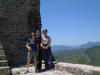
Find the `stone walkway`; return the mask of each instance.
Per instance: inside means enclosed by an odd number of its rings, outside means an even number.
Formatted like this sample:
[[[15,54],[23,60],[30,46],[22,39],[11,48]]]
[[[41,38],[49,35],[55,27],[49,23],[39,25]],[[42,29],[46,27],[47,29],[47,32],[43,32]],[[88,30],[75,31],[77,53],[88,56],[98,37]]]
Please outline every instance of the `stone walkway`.
[[[25,74],[26,68],[27,67],[18,67],[20,68],[16,68],[12,69],[13,75],[75,75],[73,74],[72,74],[64,70],[55,70],[53,71],[51,70],[39,73],[35,73],[34,71],[34,67],[30,67],[30,69],[29,67],[30,73]]]

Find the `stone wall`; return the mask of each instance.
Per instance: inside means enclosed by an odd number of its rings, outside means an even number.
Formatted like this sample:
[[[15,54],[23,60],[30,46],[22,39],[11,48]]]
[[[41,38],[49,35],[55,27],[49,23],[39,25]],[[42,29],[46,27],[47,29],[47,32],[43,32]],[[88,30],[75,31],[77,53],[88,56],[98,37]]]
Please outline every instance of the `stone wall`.
[[[80,64],[76,64],[68,63],[58,62],[60,63],[56,63],[55,65],[55,67],[56,65],[55,70],[51,70],[44,72],[39,73],[35,73],[34,70],[35,70],[33,65],[32,64],[29,68],[30,73],[26,74],[25,74],[26,68],[26,66],[23,66],[15,68],[12,69],[12,73],[15,75],[32,75],[32,74],[37,75],[100,75],[100,67],[99,66],[95,66]],[[43,63],[42,68],[43,70],[45,65]]]
[[[4,51],[8,60],[9,65],[12,66],[16,66],[24,64],[26,64],[27,52],[27,50],[25,46],[26,42],[29,37],[30,33],[36,31],[37,29],[41,30],[41,25],[40,8],[40,0],[0,0],[0,37],[2,41],[3,45]]]
[[[63,71],[67,71],[72,73],[76,75],[100,75],[100,67],[93,66],[81,64],[77,64],[67,63],[60,62],[62,63],[57,63],[56,65],[56,69],[62,70]]]
[[[8,67],[8,62],[5,55],[1,41],[0,42],[0,75],[10,75],[11,73],[9,65]]]

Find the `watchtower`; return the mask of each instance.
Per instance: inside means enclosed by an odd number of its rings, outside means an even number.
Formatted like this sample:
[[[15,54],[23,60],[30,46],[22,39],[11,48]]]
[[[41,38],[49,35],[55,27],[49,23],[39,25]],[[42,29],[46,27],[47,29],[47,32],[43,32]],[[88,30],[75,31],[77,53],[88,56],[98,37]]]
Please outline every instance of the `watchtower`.
[[[40,8],[40,0],[0,0],[0,36],[3,47],[3,49],[8,61],[8,63],[10,66],[14,66],[21,65],[26,63],[27,54],[27,50],[25,46],[25,44],[27,40],[29,37],[30,33],[36,31],[37,29],[41,31],[41,25]]]

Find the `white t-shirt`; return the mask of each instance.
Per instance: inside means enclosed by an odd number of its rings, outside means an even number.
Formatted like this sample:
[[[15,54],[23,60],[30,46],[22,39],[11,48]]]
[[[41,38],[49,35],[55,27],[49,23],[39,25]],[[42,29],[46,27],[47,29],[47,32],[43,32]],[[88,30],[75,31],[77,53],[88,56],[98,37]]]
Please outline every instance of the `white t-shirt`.
[[[46,44],[47,45],[51,43],[51,39],[48,35],[47,37],[42,37],[42,44]]]

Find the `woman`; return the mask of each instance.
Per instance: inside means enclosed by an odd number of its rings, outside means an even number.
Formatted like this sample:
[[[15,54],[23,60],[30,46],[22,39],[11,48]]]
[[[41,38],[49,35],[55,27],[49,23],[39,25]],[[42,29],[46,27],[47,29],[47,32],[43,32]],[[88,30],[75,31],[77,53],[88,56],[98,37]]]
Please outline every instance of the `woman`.
[[[35,36],[36,38],[35,33],[31,33],[31,38],[27,41],[26,46],[28,50],[27,63],[27,68],[26,72],[30,72],[29,71],[28,69],[32,58],[33,59],[34,59],[35,72],[36,72],[37,62],[37,58],[38,50],[38,46]]]
[[[47,70],[54,69],[53,58],[53,56],[51,50],[51,46],[50,48],[51,44],[51,39],[47,34],[48,30],[47,32],[47,29],[43,30],[42,32],[44,36],[45,37],[42,37],[41,47],[44,49],[42,49],[43,59],[45,63],[45,70]]]

